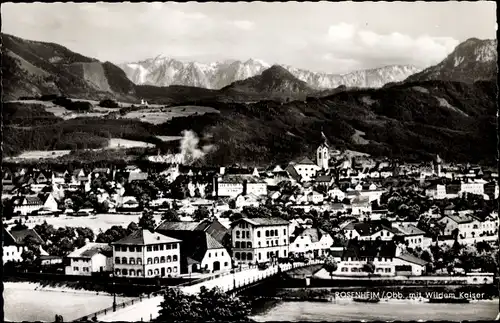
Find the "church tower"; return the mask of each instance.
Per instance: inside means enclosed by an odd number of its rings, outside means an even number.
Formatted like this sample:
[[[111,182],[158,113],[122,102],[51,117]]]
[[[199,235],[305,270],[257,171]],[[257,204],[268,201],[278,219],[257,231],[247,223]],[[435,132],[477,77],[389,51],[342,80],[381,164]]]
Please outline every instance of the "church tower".
[[[435,174],[439,177],[441,177],[442,173],[441,172],[442,161],[438,154],[436,157],[435,163],[433,163],[433,165],[434,169],[433,169]]]
[[[329,163],[330,155],[329,146],[327,141],[326,138],[322,132],[323,139],[324,137],[324,141],[317,149],[317,165],[323,170],[328,170],[329,168]]]

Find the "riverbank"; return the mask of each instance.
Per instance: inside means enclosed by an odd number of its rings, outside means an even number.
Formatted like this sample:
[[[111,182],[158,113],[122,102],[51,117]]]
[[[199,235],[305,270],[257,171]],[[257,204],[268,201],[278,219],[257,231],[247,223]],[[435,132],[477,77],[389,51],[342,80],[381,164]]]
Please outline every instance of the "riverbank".
[[[65,321],[70,321],[76,319],[85,315],[111,306],[113,302],[113,296],[103,293],[91,291],[80,290],[64,287],[48,287],[40,284],[27,282],[4,282],[4,320],[12,322],[31,321],[53,322],[56,315],[62,315]],[[131,298],[118,296],[116,298],[117,303],[121,303]]]

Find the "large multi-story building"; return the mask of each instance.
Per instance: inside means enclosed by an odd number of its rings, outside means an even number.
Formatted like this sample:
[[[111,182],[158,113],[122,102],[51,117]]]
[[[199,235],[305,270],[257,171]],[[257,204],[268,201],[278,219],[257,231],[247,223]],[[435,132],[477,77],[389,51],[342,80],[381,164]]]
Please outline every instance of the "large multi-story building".
[[[176,276],[180,274],[180,240],[165,236],[158,233],[153,233],[148,230],[137,230],[128,236],[116,242],[112,243],[113,249],[113,262],[114,272],[116,276],[139,277],[155,277]]]
[[[280,257],[287,257],[289,252],[289,221],[278,218],[242,218],[231,223],[231,229],[233,258],[236,263],[246,263],[265,262],[272,261]]]
[[[314,256],[321,256],[325,255],[329,252],[330,248],[334,242],[330,234],[321,229],[317,228],[298,228],[295,235],[295,239],[290,244],[290,252],[300,255],[304,255],[310,253]]]
[[[257,196],[263,196],[267,195],[267,183],[263,180],[258,177],[245,177],[236,175],[234,176],[215,176],[213,186],[214,187],[213,196],[220,197],[235,197],[241,194],[245,195],[248,194],[253,194]]]

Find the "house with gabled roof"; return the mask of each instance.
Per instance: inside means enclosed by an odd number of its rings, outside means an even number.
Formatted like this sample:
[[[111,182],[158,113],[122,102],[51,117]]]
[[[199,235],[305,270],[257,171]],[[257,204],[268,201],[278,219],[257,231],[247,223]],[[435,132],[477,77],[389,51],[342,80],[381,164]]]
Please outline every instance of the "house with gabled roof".
[[[28,237],[32,237],[40,246],[40,255],[48,255],[43,248],[45,242],[40,236],[34,229],[30,229],[14,230],[9,231],[4,228],[3,231],[2,247],[3,255],[2,259],[4,264],[10,261],[15,262],[19,262],[23,260],[21,256],[23,252],[26,248],[25,242]]]
[[[378,239],[387,241],[391,241],[395,236],[401,233],[397,228],[390,226],[388,222],[384,221],[366,221],[362,222],[356,222],[348,224],[344,229],[346,239],[370,240],[374,240]]]
[[[232,268],[231,256],[228,250],[223,246],[229,242],[228,230],[220,223],[216,220],[206,220],[201,222],[162,222],[156,229],[157,232],[181,240],[181,271],[188,273],[203,271],[215,272],[223,270],[228,270]]]
[[[115,275],[129,277],[157,277],[176,276],[180,274],[180,240],[157,233],[150,232],[149,230],[140,229],[127,236],[111,244],[113,248],[113,266]]]
[[[12,198],[13,212],[14,214],[27,215],[31,214],[32,212],[37,211],[43,208],[44,204],[41,199],[37,196],[15,196]]]
[[[69,264],[65,269],[65,275],[78,275],[89,276],[95,273],[112,272],[113,268],[113,254],[112,247],[106,243],[99,243],[87,242],[84,246],[70,253],[67,257]]]
[[[297,255],[301,255],[312,254],[313,257],[327,255],[333,243],[333,239],[330,234],[319,228],[312,228],[314,227],[306,228],[300,227],[295,229],[293,241],[290,242],[290,251]]]
[[[308,157],[304,157],[296,160],[290,163],[286,169],[290,174],[293,178],[293,173],[292,168],[300,177],[300,181],[307,182],[311,181],[318,174],[316,173],[322,169]]]

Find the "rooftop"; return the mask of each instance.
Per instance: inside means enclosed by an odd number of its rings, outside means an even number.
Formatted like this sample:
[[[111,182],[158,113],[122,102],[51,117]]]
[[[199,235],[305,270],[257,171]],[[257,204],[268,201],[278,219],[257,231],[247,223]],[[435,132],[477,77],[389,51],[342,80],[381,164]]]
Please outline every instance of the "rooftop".
[[[153,233],[148,230],[141,229],[134,232],[128,236],[117,241],[111,244],[122,245],[148,245],[168,243],[173,243],[180,242],[180,240],[166,236],[162,234],[157,233]]]
[[[112,255],[112,249],[110,245],[106,243],[87,243],[85,246],[72,252],[67,256],[70,258],[86,258],[90,259],[91,258],[95,255],[99,253],[103,254],[109,257],[110,256]]]

